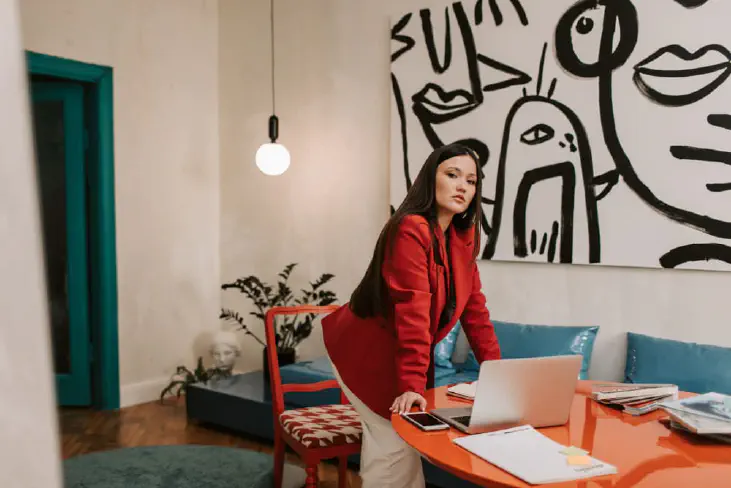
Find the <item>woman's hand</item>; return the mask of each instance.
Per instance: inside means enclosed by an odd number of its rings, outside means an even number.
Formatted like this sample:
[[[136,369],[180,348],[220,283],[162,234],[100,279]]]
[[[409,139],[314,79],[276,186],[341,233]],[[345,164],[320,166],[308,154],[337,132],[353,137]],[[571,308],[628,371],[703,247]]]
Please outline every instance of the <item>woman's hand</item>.
[[[391,412],[402,414],[402,413],[409,412],[414,405],[418,406],[422,412],[426,410],[426,401],[424,397],[414,392],[406,392],[395,399],[390,409]]]

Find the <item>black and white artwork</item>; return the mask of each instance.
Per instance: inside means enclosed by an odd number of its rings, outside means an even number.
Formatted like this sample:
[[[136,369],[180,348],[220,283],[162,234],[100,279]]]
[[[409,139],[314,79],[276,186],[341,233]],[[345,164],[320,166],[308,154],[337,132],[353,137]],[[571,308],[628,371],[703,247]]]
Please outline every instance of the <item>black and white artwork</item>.
[[[726,24],[731,17],[731,0],[471,0],[446,3],[396,15],[391,23],[391,207],[398,207],[428,154],[438,145],[461,141],[476,150],[484,176],[481,199],[483,214],[482,258],[493,260],[719,270],[731,270],[731,80],[731,31]]]

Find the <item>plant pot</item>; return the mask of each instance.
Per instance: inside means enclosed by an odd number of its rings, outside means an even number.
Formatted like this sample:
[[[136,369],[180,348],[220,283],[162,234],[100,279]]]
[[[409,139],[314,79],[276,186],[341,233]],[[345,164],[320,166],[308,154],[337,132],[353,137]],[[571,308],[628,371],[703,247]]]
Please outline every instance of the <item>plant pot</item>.
[[[295,363],[296,359],[296,352],[293,348],[288,350],[280,351],[277,352],[278,361],[280,367]],[[263,364],[264,378],[268,381],[270,377],[269,373],[268,350],[266,346],[263,350]]]

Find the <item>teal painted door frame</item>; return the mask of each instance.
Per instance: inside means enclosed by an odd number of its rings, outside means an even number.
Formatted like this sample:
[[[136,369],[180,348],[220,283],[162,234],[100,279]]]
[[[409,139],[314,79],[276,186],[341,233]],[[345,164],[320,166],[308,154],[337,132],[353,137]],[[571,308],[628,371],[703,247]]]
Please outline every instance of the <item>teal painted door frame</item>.
[[[87,251],[86,184],[84,102],[84,91],[82,85],[74,82],[51,83],[41,82],[32,82],[32,103],[57,102],[62,104],[63,121],[65,190],[66,238],[65,248],[67,257],[66,276],[66,286],[68,297],[69,343],[69,358],[68,371],[56,374],[56,385],[58,401],[62,405],[73,405],[82,406],[91,404],[90,359],[88,257]],[[45,161],[46,164],[57,164],[59,161]]]
[[[101,409],[119,409],[120,401],[116,251],[116,234],[114,178],[113,105],[113,69],[108,67],[27,51],[27,66],[29,74],[46,75],[84,83],[90,92],[85,106],[90,128],[87,154],[89,246],[89,321],[92,343],[92,405]]]

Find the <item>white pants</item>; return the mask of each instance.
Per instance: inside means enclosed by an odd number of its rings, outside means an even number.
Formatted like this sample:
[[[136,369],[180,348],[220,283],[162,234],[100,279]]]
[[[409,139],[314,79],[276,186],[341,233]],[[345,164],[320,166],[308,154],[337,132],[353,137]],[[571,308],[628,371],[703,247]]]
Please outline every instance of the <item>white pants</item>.
[[[389,421],[374,412],[355,396],[345,385],[333,364],[333,370],[343,392],[360,416],[363,429],[363,434],[360,469],[360,475],[362,479],[362,488],[425,488],[425,483],[420,454],[403,440],[396,432]]]

